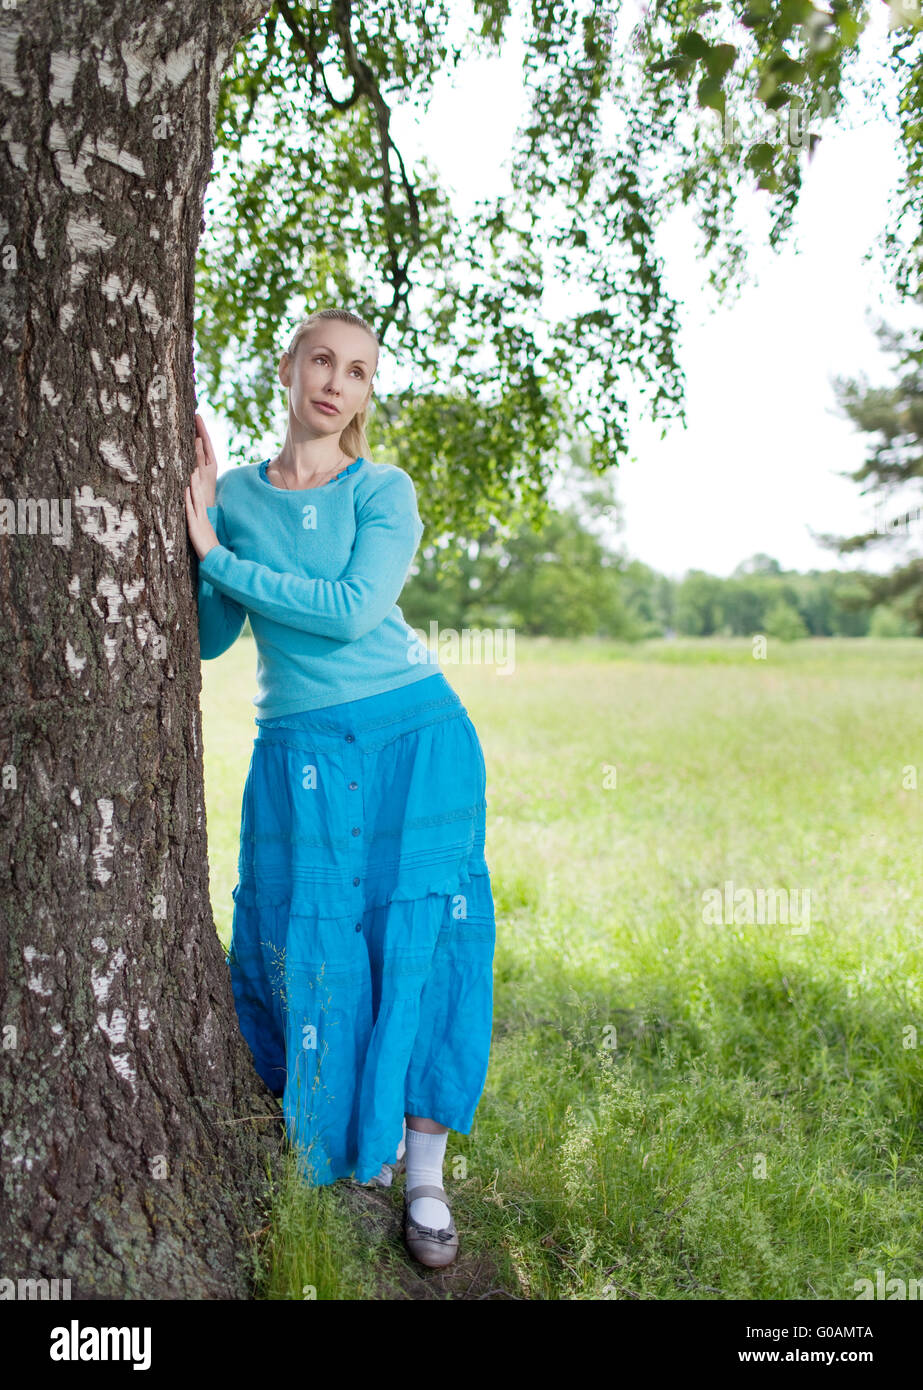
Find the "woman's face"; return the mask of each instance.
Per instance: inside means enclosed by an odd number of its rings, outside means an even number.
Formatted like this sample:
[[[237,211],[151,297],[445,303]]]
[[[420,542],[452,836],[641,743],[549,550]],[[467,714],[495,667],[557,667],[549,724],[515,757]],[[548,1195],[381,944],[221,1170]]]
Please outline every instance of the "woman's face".
[[[290,407],[296,418],[303,426],[319,435],[340,433],[370,398],[373,375],[377,366],[377,344],[362,328],[335,320],[328,320],[314,326],[303,335],[296,348],[294,360],[283,354],[279,370],[280,379],[289,389]]]

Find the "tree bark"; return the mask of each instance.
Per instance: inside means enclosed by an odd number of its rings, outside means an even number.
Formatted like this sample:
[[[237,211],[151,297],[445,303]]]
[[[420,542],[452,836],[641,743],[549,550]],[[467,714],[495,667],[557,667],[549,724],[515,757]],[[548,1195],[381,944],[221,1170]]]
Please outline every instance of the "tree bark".
[[[3,0],[0,16],[0,164],[4,188],[0,246],[0,391],[0,680],[0,1030],[0,1277],[69,1280],[71,1298],[246,1298],[250,1293],[250,1255],[266,1180],[281,1148],[280,1110],[259,1078],[238,1029],[226,964],[209,905],[194,555],[187,538],[183,493],[195,464],[193,358],[194,261],[210,169],[219,81],[236,44],[269,8],[269,0],[224,0],[201,7],[180,3]]]

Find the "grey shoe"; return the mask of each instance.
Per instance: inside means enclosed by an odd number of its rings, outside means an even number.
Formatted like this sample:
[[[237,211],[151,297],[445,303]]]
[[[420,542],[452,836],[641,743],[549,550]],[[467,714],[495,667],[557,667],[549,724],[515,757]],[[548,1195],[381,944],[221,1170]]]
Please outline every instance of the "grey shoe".
[[[438,1268],[451,1264],[457,1256],[459,1247],[458,1236],[447,1194],[440,1186],[421,1184],[405,1192],[404,1237],[408,1249],[415,1259],[427,1267]],[[430,1197],[442,1201],[450,1210],[449,1226],[441,1230],[419,1225],[411,1220],[409,1212],[412,1202],[420,1197]]]

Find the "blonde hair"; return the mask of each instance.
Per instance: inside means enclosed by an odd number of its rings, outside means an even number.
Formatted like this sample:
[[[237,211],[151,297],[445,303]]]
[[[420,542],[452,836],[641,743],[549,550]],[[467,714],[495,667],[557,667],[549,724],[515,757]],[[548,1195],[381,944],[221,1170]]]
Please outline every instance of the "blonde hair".
[[[301,338],[317,324],[331,319],[362,328],[375,342],[376,348],[380,350],[380,342],[373,328],[361,317],[345,309],[327,308],[315,312],[300,322],[295,329],[286,352],[293,361]],[[343,451],[347,456],[369,458],[370,449],[366,432],[368,409],[367,405],[355,413],[341,433],[340,444]]]

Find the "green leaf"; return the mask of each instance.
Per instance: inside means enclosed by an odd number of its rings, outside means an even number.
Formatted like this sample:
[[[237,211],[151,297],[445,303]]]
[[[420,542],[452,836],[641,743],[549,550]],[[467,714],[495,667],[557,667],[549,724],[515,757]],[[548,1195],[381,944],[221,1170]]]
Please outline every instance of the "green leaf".
[[[697,97],[699,105],[704,108],[714,109],[723,116],[726,108],[726,98],[721,86],[720,80],[711,76],[707,76],[700,81],[697,88]]]
[[[720,81],[732,67],[738,51],[733,45],[724,43],[716,45],[710,49],[704,59],[704,64],[710,76],[716,78]]]
[[[677,46],[680,52],[695,59],[703,59],[711,51],[710,46],[701,34],[697,31],[690,31],[680,36]]]
[[[767,66],[780,83],[795,83],[800,82],[804,79],[806,71],[804,65],[792,59],[784,53],[774,55]]]
[[[774,162],[775,152],[774,147],[767,142],[760,142],[750,149],[745,159],[745,164],[755,171],[764,171],[772,168]]]
[[[779,88],[769,97],[764,102],[765,106],[770,110],[778,110],[790,104],[792,100],[792,95],[787,89]]]
[[[740,17],[741,22],[745,27],[754,28],[768,21],[771,17],[773,8],[771,0],[751,0],[746,9]]]

